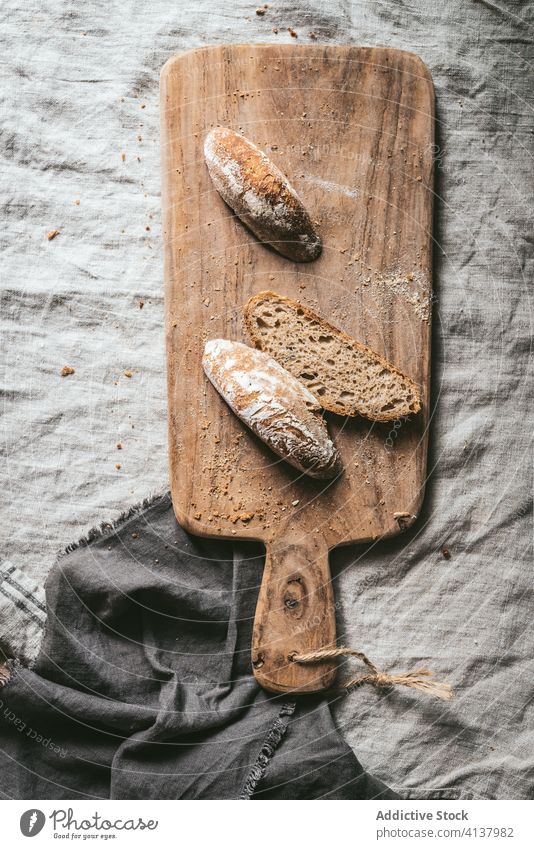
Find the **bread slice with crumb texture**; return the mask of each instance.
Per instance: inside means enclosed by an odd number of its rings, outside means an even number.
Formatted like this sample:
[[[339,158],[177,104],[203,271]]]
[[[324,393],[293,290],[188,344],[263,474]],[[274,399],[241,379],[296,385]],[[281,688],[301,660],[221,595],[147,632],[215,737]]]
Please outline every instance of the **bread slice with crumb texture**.
[[[269,354],[308,388],[324,409],[345,416],[361,416],[373,421],[384,422],[391,421],[417,413],[421,407],[419,390],[414,382],[370,348],[357,341],[299,302],[270,291],[264,291],[252,297],[245,306],[244,315],[247,331],[255,346]]]

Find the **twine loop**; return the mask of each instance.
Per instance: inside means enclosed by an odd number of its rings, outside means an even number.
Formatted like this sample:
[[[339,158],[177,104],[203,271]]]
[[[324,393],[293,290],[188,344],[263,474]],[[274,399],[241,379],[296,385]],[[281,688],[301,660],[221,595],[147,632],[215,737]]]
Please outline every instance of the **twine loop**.
[[[319,649],[304,653],[294,652],[290,657],[291,661],[302,664],[311,663],[318,663],[344,656],[354,657],[361,661],[367,668],[368,672],[347,680],[340,685],[348,692],[364,684],[369,684],[377,688],[384,688],[394,686],[405,686],[409,688],[416,689],[432,697],[447,700],[453,699],[454,695],[452,688],[449,684],[435,680],[431,671],[425,668],[419,668],[405,673],[391,674],[380,670],[363,652],[345,647],[327,649]]]

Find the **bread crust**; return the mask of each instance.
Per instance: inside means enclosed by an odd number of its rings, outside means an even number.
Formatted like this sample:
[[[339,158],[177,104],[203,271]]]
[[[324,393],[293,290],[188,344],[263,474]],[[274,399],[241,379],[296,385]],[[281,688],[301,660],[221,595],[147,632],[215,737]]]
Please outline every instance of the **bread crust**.
[[[329,437],[320,406],[312,394],[295,378],[267,354],[238,342],[220,339],[206,342],[202,364],[207,377],[238,417],[264,442],[277,454],[296,468],[312,477],[323,479],[335,477],[341,472],[341,463],[336,449]]]
[[[301,200],[285,176],[277,167],[254,143],[229,128],[217,127],[209,132],[205,140],[204,151],[207,166],[214,185],[225,201],[260,241],[266,242],[283,255],[295,261],[304,262],[316,259],[321,254],[321,241]]]
[[[287,305],[292,309],[301,311],[303,316],[311,322],[317,323],[324,332],[336,338],[345,346],[359,352],[372,359],[375,364],[398,378],[408,387],[409,392],[413,397],[413,401],[405,411],[401,412],[397,409],[385,413],[376,412],[372,416],[361,409],[355,409],[350,410],[335,403],[329,402],[322,397],[317,399],[318,403],[326,410],[345,416],[361,416],[372,421],[385,422],[398,419],[399,415],[404,416],[415,414],[421,409],[420,394],[417,385],[401,371],[372,349],[354,339],[306,306],[297,301],[278,294],[272,291],[262,291],[249,299],[244,308],[244,318],[246,329],[251,340],[257,348],[263,351],[267,350],[263,340],[258,334],[254,319],[254,310],[263,300],[271,305],[277,301]],[[294,373],[288,364],[281,363],[299,379],[299,375]],[[267,352],[273,356],[272,351]],[[313,389],[308,387],[312,393]]]

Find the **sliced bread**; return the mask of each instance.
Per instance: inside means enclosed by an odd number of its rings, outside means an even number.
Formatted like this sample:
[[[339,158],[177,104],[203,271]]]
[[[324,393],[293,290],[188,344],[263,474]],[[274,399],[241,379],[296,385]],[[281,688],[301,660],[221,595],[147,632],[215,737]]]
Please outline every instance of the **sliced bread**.
[[[414,382],[370,348],[358,342],[297,301],[266,291],[253,296],[246,304],[244,313],[247,331],[256,347],[268,353],[305,385],[324,409],[346,416],[362,416],[373,421],[390,421],[419,412],[420,398],[418,388]]]
[[[335,477],[343,470],[336,448],[330,438],[317,400],[301,383],[267,354],[238,342],[221,339],[207,341],[204,349],[203,368],[208,378],[236,415],[264,442],[277,454],[293,466],[312,477],[324,479]]]

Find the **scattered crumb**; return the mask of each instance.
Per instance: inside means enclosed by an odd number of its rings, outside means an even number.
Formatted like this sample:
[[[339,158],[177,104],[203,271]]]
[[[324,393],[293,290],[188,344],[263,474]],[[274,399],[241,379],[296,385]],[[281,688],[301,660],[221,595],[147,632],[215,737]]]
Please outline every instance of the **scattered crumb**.
[[[50,241],[60,234],[60,231],[57,229],[56,229],[49,231],[47,234],[47,239]]]
[[[140,103],[140,108],[143,109],[147,108],[146,107],[146,104],[142,103],[141,105]]]
[[[130,371],[130,370],[126,370],[123,372],[125,377],[130,378],[133,376],[133,372]]]
[[[413,308],[416,315],[421,321],[428,322],[430,317],[431,307],[431,296],[429,292],[429,283],[426,275],[420,272],[415,273],[411,272],[411,280],[406,273],[399,271],[383,275],[376,274],[373,280],[373,286],[378,289],[387,288],[394,296],[402,298]]]
[[[71,375],[75,373],[75,369],[69,365],[65,365],[61,368],[60,375],[63,377]]]
[[[297,33],[292,27],[288,27],[288,31],[293,38],[298,38],[298,34]]]
[[[137,532],[133,532],[131,535],[133,539],[138,539],[139,535]]]
[[[146,225],[145,228],[146,231],[150,231],[151,229],[149,225]]]
[[[121,152],[121,159],[124,163],[126,159],[126,154],[123,152]]]
[[[201,512],[198,512],[194,514],[194,518],[197,520],[200,520],[202,515]]]
[[[116,463],[115,466],[116,469],[119,470],[121,469],[121,465],[120,463]]]
[[[293,501],[292,502],[292,506],[296,507],[297,505],[298,507],[299,501],[298,499],[297,499]]]
[[[145,302],[143,299],[139,299],[138,303],[139,309],[141,309],[142,310],[145,304]]]
[[[316,41],[317,37],[314,31],[310,31],[309,34],[309,38]]]
[[[256,9],[256,15],[261,16],[265,15],[266,9],[261,7]]]
[[[444,546],[441,550],[441,553],[446,560],[449,560],[451,556],[449,549],[445,547]]]
[[[394,512],[393,516],[395,519],[404,518],[409,518],[411,514],[408,512]]]
[[[75,199],[74,202],[75,205],[80,205],[80,199]]]
[[[251,521],[255,514],[251,512],[252,513],[246,513],[236,514],[227,518],[235,525],[239,520],[245,524]]]
[[[116,448],[120,450],[122,450],[123,446],[121,442],[119,442],[116,444]]]
[[[279,31],[277,27],[273,27],[272,30],[273,33],[277,34]]]

